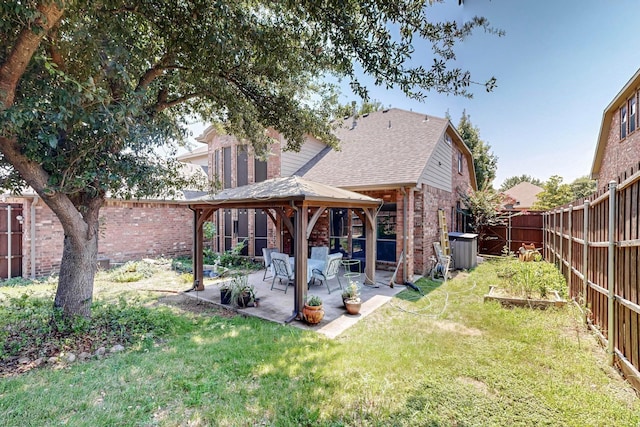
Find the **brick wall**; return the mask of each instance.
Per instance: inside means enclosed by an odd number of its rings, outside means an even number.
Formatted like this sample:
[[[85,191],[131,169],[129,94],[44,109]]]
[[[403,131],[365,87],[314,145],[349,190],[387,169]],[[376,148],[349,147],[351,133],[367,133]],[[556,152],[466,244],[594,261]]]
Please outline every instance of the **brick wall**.
[[[620,140],[620,112],[618,108],[613,115],[606,145],[602,160],[598,181],[598,190],[607,189],[609,181],[617,181],[620,174],[629,171],[633,168],[637,172],[640,160],[640,127],[631,133],[628,133],[626,139]]]
[[[107,201],[100,212],[99,258],[108,258],[112,262],[122,262],[150,257],[190,255],[192,248],[192,211],[185,206],[157,202]],[[20,199],[24,205],[23,242],[23,275],[27,277],[31,276],[31,246],[35,246],[35,273],[38,277],[58,272],[62,255],[64,234],[61,225],[52,211],[40,200],[35,207],[35,235],[31,236],[31,199]]]

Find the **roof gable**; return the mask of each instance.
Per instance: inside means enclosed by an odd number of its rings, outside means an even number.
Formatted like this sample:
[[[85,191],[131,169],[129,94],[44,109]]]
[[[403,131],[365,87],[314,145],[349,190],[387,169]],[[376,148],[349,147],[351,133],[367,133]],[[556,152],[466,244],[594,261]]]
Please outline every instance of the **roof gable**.
[[[330,150],[304,173],[305,178],[343,188],[392,187],[414,185],[418,184],[425,168],[438,142],[450,124],[447,119],[440,118],[398,109],[390,109],[363,115],[356,119],[348,118],[340,122],[335,132],[341,143],[339,151]]]
[[[613,116],[621,105],[623,101],[626,102],[630,95],[635,92],[640,84],[640,68],[625,85],[604,110],[599,134],[591,170],[591,179],[597,179],[599,174],[608,140]]]
[[[507,195],[515,200],[514,207],[521,208],[529,208],[534,205],[537,200],[537,195],[544,190],[540,187],[529,182],[523,181],[507,190],[503,191],[503,194]]]

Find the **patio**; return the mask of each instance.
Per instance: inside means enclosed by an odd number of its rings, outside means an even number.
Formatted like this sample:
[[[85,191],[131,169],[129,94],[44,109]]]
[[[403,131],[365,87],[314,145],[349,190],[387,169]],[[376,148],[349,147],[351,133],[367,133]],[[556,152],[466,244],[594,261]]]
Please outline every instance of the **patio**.
[[[302,329],[313,330],[330,338],[334,338],[366,316],[370,314],[386,303],[395,295],[406,288],[401,285],[395,285],[392,289],[389,284],[393,271],[376,270],[376,283],[372,285],[363,285],[364,274],[355,280],[361,285],[361,294],[362,306],[359,315],[348,315],[344,309],[340,290],[335,290],[328,294],[326,285],[321,285],[317,282],[309,288],[308,295],[318,295],[323,301],[323,307],[325,314],[323,319],[318,325],[308,325],[305,321],[295,320],[289,324]],[[249,275],[249,284],[254,286],[259,303],[258,307],[238,308],[237,311],[243,315],[252,316],[279,323],[284,323],[291,315],[294,308],[294,286],[289,286],[286,294],[278,289],[270,290],[272,280],[269,276],[263,281],[264,270],[260,270]],[[218,285],[225,279],[206,279],[204,291],[191,291],[183,294],[189,297],[194,298],[226,308],[236,309],[232,306],[220,304],[220,293]],[[340,281],[345,288],[349,281],[344,276],[344,271],[342,267],[339,273]],[[332,290],[338,285],[338,278],[329,280],[329,284]]]

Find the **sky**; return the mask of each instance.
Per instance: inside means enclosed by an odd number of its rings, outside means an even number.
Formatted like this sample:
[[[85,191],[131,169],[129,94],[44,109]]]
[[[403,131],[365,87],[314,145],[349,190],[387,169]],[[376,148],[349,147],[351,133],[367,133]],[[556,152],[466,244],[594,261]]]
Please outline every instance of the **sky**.
[[[399,90],[388,90],[374,86],[372,82],[365,78],[372,99],[378,100],[386,107],[400,108],[441,117],[448,112],[456,126],[464,109],[498,159],[498,169],[494,185],[497,189],[506,178],[526,174],[545,181],[552,175],[560,175],[567,183],[590,172],[604,109],[640,67],[638,20],[640,16],[640,0],[465,0],[461,7],[456,0],[447,0],[442,4],[436,4],[427,12],[435,19],[465,21],[477,15],[486,17],[494,27],[504,30],[505,35],[500,37],[478,30],[456,47],[455,65],[470,71],[474,81],[483,82],[495,75],[498,85],[490,94],[480,85],[472,87],[473,99],[430,92],[424,103],[409,99]],[[417,47],[412,62],[428,65],[433,61],[430,46]],[[344,85],[340,102],[345,103],[358,99]],[[202,127],[193,129],[196,136]]]

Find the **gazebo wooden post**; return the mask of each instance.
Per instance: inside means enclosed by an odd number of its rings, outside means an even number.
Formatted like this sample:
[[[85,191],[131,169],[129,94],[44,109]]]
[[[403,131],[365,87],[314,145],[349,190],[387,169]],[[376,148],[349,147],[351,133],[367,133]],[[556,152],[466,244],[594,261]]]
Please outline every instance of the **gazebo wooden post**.
[[[307,233],[308,215],[307,208],[307,204],[303,203],[298,208],[296,212],[295,231],[294,241],[295,245],[295,249],[294,253],[295,259],[295,297],[294,314],[297,314],[298,318],[301,319],[302,313],[302,309],[306,301],[307,287],[307,251],[308,244]]]
[[[193,286],[193,290],[201,291],[204,290],[203,275],[203,235],[202,228],[199,224],[203,213],[203,209],[194,209],[194,220],[193,228],[194,226],[193,257],[193,275],[194,279]]]
[[[218,208],[199,209],[193,208],[194,213],[193,226],[194,231],[193,242],[193,272],[194,280],[192,290],[200,291],[204,291],[203,260],[203,227],[205,222]]]
[[[366,219],[365,224],[365,237],[366,241],[365,256],[365,283],[370,284],[375,284],[375,265],[377,257],[376,251],[377,247],[376,243],[377,231],[376,210],[369,208],[363,208]]]

